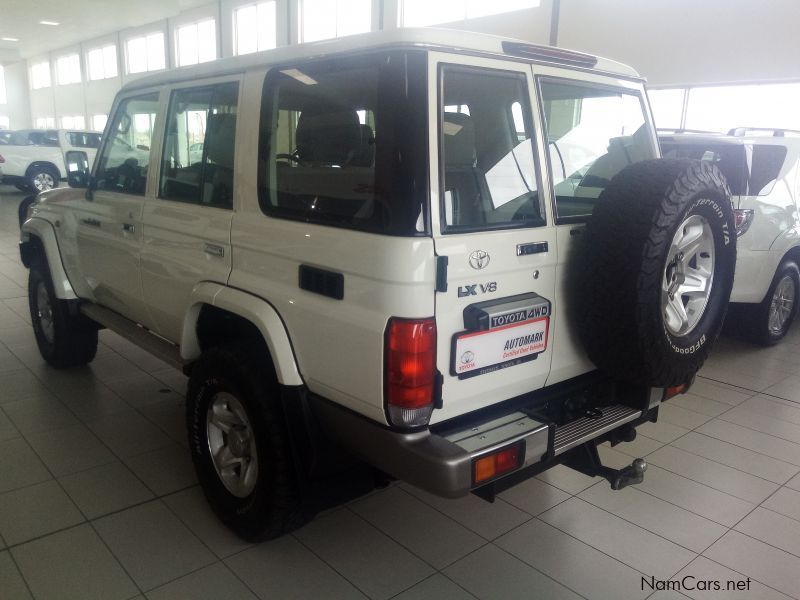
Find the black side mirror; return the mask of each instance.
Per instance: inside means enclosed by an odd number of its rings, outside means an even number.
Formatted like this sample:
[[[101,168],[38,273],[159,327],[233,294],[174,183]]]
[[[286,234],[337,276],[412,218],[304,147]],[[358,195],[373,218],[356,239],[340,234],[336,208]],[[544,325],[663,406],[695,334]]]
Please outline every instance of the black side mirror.
[[[67,177],[68,185],[73,188],[88,188],[90,181],[90,175],[88,170],[77,170],[68,172]]]

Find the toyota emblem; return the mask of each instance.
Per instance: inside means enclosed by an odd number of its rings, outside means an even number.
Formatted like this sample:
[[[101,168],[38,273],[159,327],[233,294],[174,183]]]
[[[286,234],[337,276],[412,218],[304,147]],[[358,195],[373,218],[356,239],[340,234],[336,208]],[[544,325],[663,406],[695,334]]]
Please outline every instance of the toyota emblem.
[[[490,256],[487,251],[481,250],[476,250],[470,254],[469,259],[469,263],[472,268],[478,270],[483,269],[489,264],[490,260]]]
[[[462,364],[468,364],[474,361],[475,356],[473,352],[468,350],[467,351],[463,353],[460,360],[461,360]]]

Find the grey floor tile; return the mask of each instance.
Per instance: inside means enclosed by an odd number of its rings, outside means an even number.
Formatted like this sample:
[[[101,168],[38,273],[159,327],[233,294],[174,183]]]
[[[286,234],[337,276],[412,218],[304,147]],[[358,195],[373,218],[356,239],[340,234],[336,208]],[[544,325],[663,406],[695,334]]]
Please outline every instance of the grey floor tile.
[[[662,447],[665,443],[648,437],[640,433],[637,433],[636,439],[631,442],[626,442],[620,443],[613,447],[613,450],[623,453],[634,458],[646,457],[649,454]],[[602,445],[610,448],[609,442],[607,442]]]
[[[664,443],[669,443],[686,434],[689,430],[683,427],[660,420],[655,423],[647,422],[636,428],[641,434]]]
[[[789,600],[789,597],[752,579],[748,582],[748,577],[704,557],[700,556],[677,575],[674,579],[681,581],[687,576],[686,582],[688,589],[684,589],[683,593],[695,600],[718,600],[722,598],[726,600]],[[711,586],[705,586],[700,583],[708,580],[720,582],[720,590],[716,590]]]
[[[727,567],[761,582],[788,595],[796,595],[798,587],[798,573],[800,573],[800,558],[736,531],[730,531],[703,554],[707,557]]]
[[[142,454],[126,458],[125,462],[132,471],[158,496],[169,494],[191,486],[197,483],[194,467],[188,449],[171,441],[170,445]]]
[[[152,372],[151,375],[174,390],[181,395],[185,395],[187,388],[188,377],[178,370],[173,368],[169,368],[164,370]]]
[[[141,408],[140,411],[143,415],[165,432],[173,440],[182,445],[188,446],[188,440],[186,422],[186,410],[184,398],[179,397],[178,399],[167,400],[151,404]]]
[[[12,552],[21,572],[37,600],[124,600],[132,597],[139,591],[120,565],[90,526],[86,524],[42,538],[14,548]]]
[[[0,442],[0,493],[52,479],[51,475],[34,452],[22,438],[18,438]]]
[[[537,519],[533,519],[501,537],[495,542],[498,546],[555,580],[567,586],[585,598],[595,600],[617,600],[640,599],[649,596],[640,587],[641,573],[575,538]]]
[[[502,500],[497,500],[492,504],[471,494],[458,499],[446,499],[428,493],[408,484],[401,483],[400,487],[424,501],[446,515],[488,540],[494,539],[531,518],[529,514]]]
[[[174,444],[172,440],[156,426],[136,412],[130,411],[106,416],[87,422],[90,429],[120,457],[129,457]]]
[[[439,573],[437,573],[415,585],[409,589],[396,596],[393,600],[471,600],[475,598],[474,596],[448,578]]]
[[[754,370],[754,372],[747,372],[742,369],[741,365],[733,366],[719,367],[712,365],[702,367],[704,368],[699,373],[703,376],[716,381],[725,382],[737,387],[742,388],[756,392],[761,392],[782,381],[790,374],[785,370],[767,369]]]
[[[49,533],[81,523],[85,520],[82,514],[56,482],[51,480],[24,488],[0,494],[0,532],[8,545],[15,545]]]
[[[592,485],[598,480],[562,465],[559,465],[538,475],[537,478],[542,481],[571,494],[576,494]]]
[[[239,553],[225,561],[232,571],[254,591],[261,599],[301,600],[316,598],[348,600],[365,597],[360,591],[317,556],[291,536],[284,536]]]
[[[3,409],[19,431],[25,435],[43,432],[73,426],[79,424],[77,418],[59,401],[54,398],[44,399],[35,398],[4,404]]]
[[[592,487],[580,494],[580,498],[664,538],[676,543],[695,552],[702,552],[726,532],[727,528],[679,507],[640,491],[635,486],[615,491],[603,482]]]
[[[30,444],[53,474],[58,477],[116,461],[114,454],[90,431],[84,426],[79,423],[75,426],[36,434],[27,435]]]
[[[797,402],[800,402],[800,376],[791,376],[764,390],[765,393]]]
[[[0,442],[21,437],[20,433],[0,408]]]
[[[695,454],[778,484],[783,484],[800,471],[800,467],[767,456],[715,438],[694,432],[690,433],[672,443],[673,446],[690,453]]]
[[[784,486],[762,503],[762,506],[776,512],[800,521],[800,492]]]
[[[316,519],[293,535],[371,598],[389,598],[432,574],[433,570],[425,563],[387,536],[345,508]]]
[[[715,417],[731,409],[731,405],[727,403],[712,399],[689,392],[685,394],[674,397],[668,401],[668,405],[675,406],[713,417]]]
[[[95,528],[143,591],[147,591],[214,562],[215,557],[183,524],[168,508],[157,500],[96,520]]]
[[[114,381],[122,379],[128,379],[135,375],[140,375],[145,373],[131,362],[115,353],[110,353],[94,360],[89,366],[97,379],[107,384]]]
[[[767,434],[792,442],[796,444],[800,444],[800,425],[754,412],[741,407],[737,407],[720,416],[720,419]]]
[[[661,578],[667,578],[674,574],[696,557],[695,553],[577,498],[573,498],[540,515],[540,519],[599,550],[646,574],[651,574]]]
[[[135,408],[139,408],[167,400],[179,401],[183,399],[173,390],[151,376],[143,373],[129,377],[111,380],[106,384],[110,388],[129,404]]]
[[[96,388],[73,390],[67,389],[53,392],[82,422],[91,421],[106,416],[130,411],[131,407],[115,393],[101,383]]]
[[[719,463],[684,451],[671,446],[667,446],[650,455],[647,459],[650,463],[746,501],[757,504],[761,502],[779,488],[778,484],[773,483]]]
[[[153,495],[121,462],[116,461],[109,464],[96,467],[59,478],[60,483],[85,515],[90,519],[114,512],[145,501],[152,499]]]
[[[756,393],[745,388],[740,388],[698,376],[690,389],[690,393],[696,395],[701,396],[733,406],[737,405]]]
[[[148,600],[221,600],[225,599],[246,600],[257,600],[256,596],[249,590],[241,580],[237,577],[222,563],[215,563],[153,590],[147,593]]]
[[[689,597],[676,591],[661,591],[661,590],[653,593],[652,595],[648,597],[648,600],[684,600]]]
[[[659,412],[659,420],[692,430],[709,420],[713,417],[694,410],[681,407],[671,402],[667,402],[660,407]]]
[[[788,487],[792,489],[800,491],[800,474],[798,474],[785,484],[787,488]]]
[[[350,509],[380,530],[437,569],[441,569],[468,554],[486,543],[484,539],[395,485],[380,493],[372,495],[365,499],[350,505]]]
[[[697,429],[698,432],[789,463],[800,467],[800,445],[726,421],[715,419]]]
[[[224,558],[247,549],[252,545],[244,541],[224,525],[212,511],[205,497],[199,487],[194,487],[166,497],[163,500],[172,511],[220,558]]]
[[[0,405],[4,405],[31,397],[49,397],[50,393],[44,385],[28,370],[22,370],[4,373],[2,377],[3,381],[3,385],[0,389]]]
[[[500,498],[531,515],[537,515],[568,499],[570,494],[535,478],[531,478],[501,493]]]
[[[800,557],[800,521],[791,518],[764,508],[758,507],[740,522],[736,525],[735,529],[745,534]]]
[[[32,599],[28,588],[12,559],[8,551],[0,552],[0,593],[5,600],[27,600]]]
[[[741,409],[796,424],[800,424],[800,402],[792,402],[761,395],[751,398],[740,405]]]
[[[577,600],[581,597],[536,569],[512,556],[492,544],[488,544],[445,570],[447,576],[478,598],[489,600],[500,598],[511,600],[516,599],[529,599],[534,589],[536,597],[544,600],[571,599]]]

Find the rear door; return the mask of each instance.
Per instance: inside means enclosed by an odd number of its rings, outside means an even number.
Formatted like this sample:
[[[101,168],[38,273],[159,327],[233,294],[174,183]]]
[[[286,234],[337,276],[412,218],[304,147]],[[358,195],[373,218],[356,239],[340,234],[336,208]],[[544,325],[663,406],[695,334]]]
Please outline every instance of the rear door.
[[[536,104],[529,64],[432,53],[429,72],[432,101],[432,122],[439,125],[430,130],[432,226],[440,276],[436,297],[436,317],[438,337],[438,367],[443,376],[443,409],[435,412],[434,419],[442,420],[544,387],[552,359],[551,329],[560,311],[553,301],[557,252],[555,229],[547,213],[539,162],[544,148],[538,146]]]

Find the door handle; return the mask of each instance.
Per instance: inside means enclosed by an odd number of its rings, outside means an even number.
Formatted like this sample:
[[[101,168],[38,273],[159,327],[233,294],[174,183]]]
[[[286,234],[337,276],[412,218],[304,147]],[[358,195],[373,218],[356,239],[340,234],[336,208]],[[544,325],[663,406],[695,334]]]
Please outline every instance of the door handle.
[[[94,227],[100,227],[102,223],[98,220],[91,218],[83,218],[79,220],[81,221],[80,222],[86,225]]]
[[[204,245],[204,252],[209,255],[219,257],[224,257],[224,247],[214,244],[206,243]]]
[[[123,223],[122,226],[123,231],[127,233],[134,233],[136,228],[134,224],[127,223]]]

